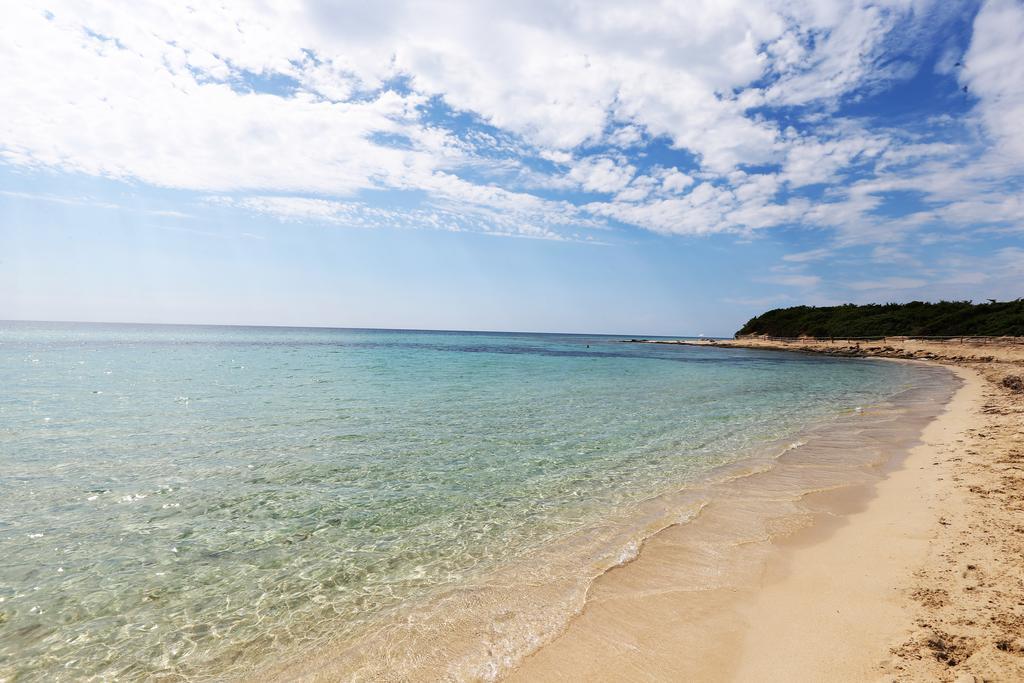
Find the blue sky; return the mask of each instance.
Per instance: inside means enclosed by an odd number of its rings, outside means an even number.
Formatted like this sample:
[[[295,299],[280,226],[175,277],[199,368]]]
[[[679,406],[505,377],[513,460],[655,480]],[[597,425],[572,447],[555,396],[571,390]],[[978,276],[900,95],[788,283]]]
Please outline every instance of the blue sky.
[[[173,7],[169,4],[62,2],[26,2],[5,10],[0,56],[0,318],[727,335],[764,308],[812,303],[1024,297],[1024,28],[1024,5],[1017,0],[976,3],[896,1],[606,3],[230,2]]]

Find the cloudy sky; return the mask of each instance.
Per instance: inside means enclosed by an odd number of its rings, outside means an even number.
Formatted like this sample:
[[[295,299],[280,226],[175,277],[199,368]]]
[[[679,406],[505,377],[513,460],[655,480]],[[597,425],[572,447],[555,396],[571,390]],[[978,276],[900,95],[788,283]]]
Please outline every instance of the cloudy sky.
[[[30,0],[6,4],[0,24],[0,318],[698,334],[728,334],[763,308],[809,303],[1024,297],[1024,2],[856,1],[849,0],[620,2],[329,2],[325,0],[225,0],[196,3]]]

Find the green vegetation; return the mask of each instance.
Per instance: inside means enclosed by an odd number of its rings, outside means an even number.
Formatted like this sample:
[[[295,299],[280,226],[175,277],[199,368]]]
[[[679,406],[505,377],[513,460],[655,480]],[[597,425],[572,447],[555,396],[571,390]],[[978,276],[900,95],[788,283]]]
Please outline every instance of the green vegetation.
[[[917,301],[904,304],[892,304],[846,305],[827,307],[802,306],[772,310],[755,317],[746,323],[737,335],[760,334],[783,337],[811,336],[821,337],[942,336],[978,335],[983,336],[1024,336],[1024,298],[1015,301],[974,304],[968,301],[930,303]]]

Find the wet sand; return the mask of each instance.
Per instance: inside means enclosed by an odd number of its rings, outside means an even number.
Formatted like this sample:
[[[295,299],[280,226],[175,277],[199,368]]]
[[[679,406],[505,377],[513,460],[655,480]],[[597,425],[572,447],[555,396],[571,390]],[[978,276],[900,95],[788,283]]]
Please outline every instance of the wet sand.
[[[346,648],[328,647],[317,655],[262,672],[259,679],[304,680],[487,680],[509,676],[521,680],[712,680],[737,671],[737,656],[756,595],[791,549],[833,529],[844,513],[860,508],[898,460],[917,442],[922,430],[942,412],[960,383],[947,370],[922,367],[915,386],[885,401],[822,421],[743,460],[727,465],[704,481],[646,503],[649,510],[627,525],[630,537],[638,519],[650,518],[657,526],[626,559],[598,564],[593,582],[577,587],[569,581],[524,582],[540,567],[564,567],[566,577],[573,572],[563,561],[591,556],[563,547],[551,549],[551,555],[534,557],[530,567],[510,567],[470,590],[447,595],[443,609],[433,608]],[[510,640],[534,638],[533,654],[523,661],[494,659]],[[623,540],[595,539],[600,547],[623,547]],[[686,513],[667,523],[659,522],[669,510]],[[518,599],[509,603],[509,587],[516,587]],[[532,616],[522,634],[522,612]],[[404,655],[416,651],[413,662]]]
[[[927,555],[928,503],[942,496],[942,482],[918,477],[919,467],[934,460],[936,448],[963,427],[962,416],[974,385],[966,382],[954,395],[935,387],[896,406],[883,407],[819,429],[769,471],[730,482],[694,522],[668,529],[649,539],[636,560],[599,578],[592,586],[584,610],[559,638],[524,661],[511,680],[862,680],[877,660],[861,656],[864,652],[883,651],[902,618],[891,587]]]
[[[411,641],[388,634],[376,646],[278,668],[268,678],[345,681],[353,659],[384,663],[379,680],[638,681],[1024,680],[1024,562],[1023,449],[1021,396],[1001,386],[1002,377],[1024,365],[1012,355],[996,360],[990,352],[967,359],[959,347],[956,360],[947,352],[946,368],[934,367],[942,352],[900,349],[898,354],[929,353],[934,381],[883,404],[810,429],[769,463],[708,484],[707,490],[689,491],[705,502],[694,517],[648,536],[635,558],[600,574],[588,587],[568,624],[524,659],[489,670],[464,669],[458,662],[501,635],[502,620],[463,622],[460,615],[489,613],[474,602],[508,605],[508,593],[497,585],[453,603],[443,624],[409,623],[423,658],[419,666],[388,674],[386,662]],[[534,604],[534,591],[565,596],[561,586],[535,586],[521,598]],[[862,349],[846,355],[873,355]]]
[[[511,678],[520,681],[588,680],[866,680],[1024,681],[1024,521],[1024,394],[1012,378],[1024,374],[1024,344],[959,344],[904,341],[893,344],[741,342],[721,345],[860,355],[925,358],[951,367],[963,383],[941,413],[923,427],[918,444],[880,468],[877,479],[807,495],[793,504],[807,512],[776,517],[788,521],[774,528],[769,514],[763,535],[721,545],[710,557],[694,558],[695,539],[687,534],[715,532],[696,523],[666,530],[648,541],[636,561],[602,576],[592,587],[583,611],[560,637],[525,660]],[[728,516],[716,520],[713,510],[700,519],[730,536]],[[702,589],[693,579],[702,568],[711,578]]]
[[[927,426],[921,436],[921,444],[912,449],[901,466],[869,490],[862,488],[827,494],[811,504],[832,514],[820,523],[778,542],[780,554],[767,566],[764,583],[753,599],[739,606],[749,625],[740,644],[736,678],[742,680],[874,680],[884,676],[889,646],[908,637],[913,608],[906,598],[912,588],[915,571],[929,560],[937,516],[955,499],[953,481],[943,465],[958,438],[974,424],[971,408],[980,400],[980,378],[969,372],[957,372],[965,381],[942,415]]]

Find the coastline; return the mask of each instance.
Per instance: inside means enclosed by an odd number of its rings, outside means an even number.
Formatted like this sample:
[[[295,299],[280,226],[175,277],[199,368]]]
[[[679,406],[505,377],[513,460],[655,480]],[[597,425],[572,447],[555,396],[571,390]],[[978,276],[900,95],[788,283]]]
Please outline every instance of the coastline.
[[[908,638],[914,607],[905,599],[913,589],[914,572],[928,561],[933,541],[932,529],[942,515],[960,511],[949,470],[949,454],[955,451],[956,440],[975,424],[973,411],[981,397],[981,379],[969,370],[954,369],[963,383],[941,414],[924,428],[919,442],[889,474],[872,487],[829,492],[807,502],[820,513],[816,524],[778,541],[778,553],[766,567],[764,584],[752,600],[740,606],[750,626],[740,645],[737,680],[875,680],[893,673],[885,658],[889,647]]]
[[[801,435],[765,469],[750,469],[719,481],[690,516],[646,536],[622,561],[598,572],[591,583],[553,611],[569,614],[567,623],[548,635],[549,624],[517,623],[538,597],[553,603],[570,594],[560,580],[532,585],[510,607],[507,591],[523,584],[516,572],[445,597],[440,621],[420,613],[347,650],[331,646],[244,676],[249,679],[314,680],[376,679],[441,680],[994,680],[1021,678],[1024,644],[1020,639],[1024,594],[1012,542],[978,561],[992,540],[979,536],[979,517],[968,494],[979,489],[995,500],[990,471],[976,471],[989,483],[967,483],[966,454],[992,455],[992,449],[974,450],[976,438],[990,438],[995,382],[1006,368],[990,359],[953,363],[911,362],[946,380],[946,395],[904,392],[887,405],[871,405]],[[999,443],[1012,450],[1021,415],[1010,407],[997,413],[1008,423]],[[526,626],[528,650],[501,655],[505,643],[521,640]],[[1003,505],[1004,523],[1020,525],[1012,507]],[[401,661],[408,652],[418,653],[413,661]]]
[[[812,522],[772,535],[756,572],[737,581],[730,590],[688,596],[678,578],[679,545],[666,538],[646,545],[636,561],[602,577],[605,586],[595,586],[583,611],[560,637],[524,660],[509,680],[669,679],[728,680],[1004,680],[1024,678],[1024,582],[1019,561],[1024,532],[1019,520],[1022,499],[1020,399],[999,383],[1007,373],[1024,365],[1023,347],[955,348],[904,342],[900,347],[842,348],[841,355],[917,358],[948,366],[963,382],[941,413],[920,430],[919,443],[885,467],[879,480],[809,494],[800,500]],[[836,353],[835,343],[814,347],[779,343],[667,342]],[[978,536],[984,523],[1003,541],[1000,546]],[[999,472],[990,466],[998,453],[1006,456]]]
[[[137,342],[112,329],[118,344],[99,343],[108,360],[88,358],[93,378],[69,390],[68,401],[122,406],[123,420],[107,419],[86,432],[72,423],[84,447],[114,448],[115,457],[80,460],[82,473],[111,482],[82,489],[79,476],[46,479],[41,505],[8,495],[9,516],[27,534],[53,511],[42,541],[28,543],[8,532],[6,550],[23,567],[50,566],[46,549],[73,544],[80,552],[51,572],[22,582],[41,589],[5,602],[4,671],[31,676],[58,666],[81,677],[128,670],[161,678],[288,680],[493,680],[509,674],[526,656],[559,636],[585,605],[592,582],[663,543],[666,536],[688,535],[690,587],[697,592],[717,582],[720,595],[757,568],[761,538],[802,527],[810,515],[797,502],[809,492],[875,478],[881,454],[856,433],[869,426],[876,441],[903,438],[887,426],[903,409],[915,409],[914,387],[944,391],[927,410],[941,406],[952,389],[949,372],[917,364],[804,357],[781,353],[623,346],[610,340],[594,354],[567,355],[540,353],[495,355],[526,385],[538,389],[535,369],[543,368],[553,384],[538,391],[549,411],[515,420],[522,398],[514,382],[486,381],[470,387],[484,398],[501,392],[503,409],[486,412],[491,435],[509,438],[483,447],[471,438],[429,451],[439,469],[403,468],[402,432],[378,440],[400,458],[375,457],[382,467],[351,469],[369,459],[339,457],[351,452],[388,455],[354,446],[328,399],[318,412],[309,396],[358,398],[350,382],[320,383],[331,347],[303,330],[294,340],[310,350],[294,388],[245,419],[246,437],[213,405],[236,406],[237,386],[261,387],[274,373],[239,373],[241,385],[194,381],[136,390],[129,375],[103,370],[165,356],[167,333],[156,334],[133,355]],[[233,344],[199,344],[165,359],[161,377],[174,380],[174,364],[245,356],[246,366],[273,369],[291,345],[264,344],[261,336],[243,332],[244,353]],[[157,561],[117,571],[113,603],[76,621],[97,585],[108,577],[95,566],[122,551],[107,530],[141,528],[136,549]],[[162,453],[163,438],[120,439],[116,425],[153,415],[151,426],[207,435],[206,443],[178,439],[183,470],[170,482]],[[405,414],[434,420],[466,415],[478,402],[429,400]],[[422,503],[405,481],[432,483],[430,471],[473,491],[429,485],[458,515]],[[44,438],[25,441],[40,456],[11,470],[49,478]],[[474,519],[515,530],[501,546],[480,542]],[[55,339],[65,364],[78,365],[80,344],[61,333]],[[132,631],[130,642],[117,638],[118,622],[96,620],[105,614],[156,628]],[[280,456],[295,441],[319,446],[310,459]],[[198,384],[223,387],[191,407],[169,397],[200,396]],[[35,409],[18,418],[27,435],[43,435]],[[518,454],[553,454],[551,480],[532,458]],[[455,348],[490,348],[490,340],[456,340]],[[473,487],[469,475],[491,473],[502,480]],[[220,340],[225,331],[196,330],[189,338]],[[34,637],[22,624],[52,626],[45,638]],[[206,453],[217,452],[227,466],[210,471]],[[66,415],[75,408],[57,402],[45,414]],[[540,434],[558,436],[530,450],[528,440]],[[467,462],[460,442],[484,456]],[[455,355],[455,362],[477,366],[477,356]],[[439,420],[473,435],[475,425]],[[560,399],[559,387],[578,396],[574,403]],[[414,388],[417,375],[395,368]],[[38,603],[44,618],[25,614]],[[434,393],[394,392],[400,398]],[[577,503],[559,493],[581,493]],[[475,509],[458,507],[471,497]]]
[[[333,641],[242,677],[259,680],[491,680],[517,677],[575,629],[606,596],[608,586],[652,562],[660,566],[647,578],[652,595],[663,594],[668,581],[695,599],[678,614],[729,612],[739,589],[759,582],[765,554],[774,548],[766,540],[792,533],[813,523],[818,513],[803,504],[806,496],[856,485],[867,486],[879,479],[893,452],[905,452],[953,392],[954,379],[944,370],[922,366],[907,374],[907,384],[860,407],[827,413],[736,460],[716,467],[683,488],[648,499],[616,524],[612,519],[532,555],[528,567],[516,563],[476,580],[472,586],[443,594],[439,603],[423,603],[358,640]],[[630,626],[599,618],[612,640],[628,632]],[[733,620],[717,623],[718,642],[738,630]],[[581,673],[572,656],[559,660],[572,666],[573,672],[556,672],[555,679]],[[600,673],[624,671],[617,666],[582,678],[601,678]],[[724,650],[723,668],[732,659]],[[509,590],[515,591],[517,600],[509,602]],[[706,619],[697,625],[701,630],[710,625]],[[533,671],[525,679],[542,676]]]
[[[948,418],[950,405],[962,391],[962,386],[935,397],[930,391],[915,402],[887,411],[882,407],[869,408],[843,425],[828,425],[792,453],[793,460],[739,483],[738,491],[719,493],[720,506],[689,525],[667,530],[647,544],[634,562],[596,581],[584,611],[556,641],[527,659],[511,680],[540,681],[601,679],[603,673],[614,672],[610,678],[646,680],[863,680],[863,676],[815,674],[814,657],[826,662],[835,657],[834,647],[816,647],[797,634],[806,626],[815,636],[836,611],[815,612],[832,580],[833,564],[849,561],[849,549],[837,532],[847,526],[856,511],[866,509],[879,493],[881,484],[916,452],[923,431]],[[811,563],[818,575],[789,577],[791,570],[805,566],[800,556],[807,547],[823,554]],[[844,623],[835,634],[852,643]],[[761,602],[775,588],[778,600]],[[810,613],[800,613],[800,605],[807,605]],[[900,504],[910,502],[901,494]],[[874,620],[865,623],[874,630]]]

